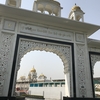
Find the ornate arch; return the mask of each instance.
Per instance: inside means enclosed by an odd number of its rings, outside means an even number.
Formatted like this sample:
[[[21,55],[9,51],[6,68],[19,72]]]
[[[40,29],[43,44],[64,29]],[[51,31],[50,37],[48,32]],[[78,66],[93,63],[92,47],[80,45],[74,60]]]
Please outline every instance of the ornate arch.
[[[94,73],[94,66],[97,61],[100,61],[100,53],[91,53],[90,56],[91,64],[93,75]]]
[[[90,50],[89,53],[90,64],[91,74],[92,86],[93,94],[95,98],[95,95],[94,84],[93,80],[94,68],[95,63],[98,61],[100,61],[100,52],[96,51],[98,52],[93,52],[97,50]]]
[[[61,59],[63,63],[64,67],[64,73],[66,73],[70,71],[71,61],[71,47],[68,45],[63,45],[52,43],[53,44],[46,42],[34,41],[30,40],[26,39],[28,40],[24,39],[20,39],[18,51],[18,58],[17,62],[18,60],[17,65],[19,70],[21,58],[28,52],[36,50],[44,51],[43,50],[47,52],[52,52],[58,55]]]

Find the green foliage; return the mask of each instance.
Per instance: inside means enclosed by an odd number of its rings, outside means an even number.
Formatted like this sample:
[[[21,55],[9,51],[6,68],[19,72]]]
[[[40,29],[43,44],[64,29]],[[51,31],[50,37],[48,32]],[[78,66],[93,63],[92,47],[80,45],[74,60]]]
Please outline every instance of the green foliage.
[[[25,100],[25,97],[23,96],[16,96],[16,100]]]
[[[96,99],[97,98],[100,98],[100,95],[99,94],[95,94]]]
[[[24,95],[20,95],[22,96],[30,98],[42,99],[44,99],[44,97],[39,95],[32,95],[22,94]]]
[[[100,88],[95,88],[95,91],[100,91]]]

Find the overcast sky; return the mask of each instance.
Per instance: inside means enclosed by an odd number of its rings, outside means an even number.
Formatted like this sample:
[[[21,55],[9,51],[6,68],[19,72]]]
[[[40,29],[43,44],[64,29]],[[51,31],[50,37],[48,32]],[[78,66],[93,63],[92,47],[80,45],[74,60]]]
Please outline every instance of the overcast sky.
[[[62,62],[60,58],[55,54],[43,51],[42,52],[38,51],[33,51],[30,53],[28,53],[22,58],[21,65],[19,72],[18,78],[23,75],[27,76],[28,72],[30,71],[33,66],[34,66],[34,67],[37,71],[38,76],[42,73],[46,75],[48,78],[48,80],[51,76],[52,79],[59,78],[64,78],[63,69],[64,67]],[[79,6],[80,6],[83,11],[85,12],[84,19],[85,22],[88,23],[99,25],[100,25],[100,0],[56,0],[60,2],[62,7],[63,7],[62,13],[62,17],[67,18],[68,18],[69,12],[70,14],[71,9],[75,4],[75,3]],[[34,0],[22,0],[21,8],[23,9],[32,10]],[[97,63],[96,67],[95,65],[95,75],[96,77],[100,77],[100,63]],[[100,40],[100,30],[96,32],[91,36],[89,38],[97,39]],[[1,5],[2,4],[6,4],[5,3],[6,0],[0,0]]]

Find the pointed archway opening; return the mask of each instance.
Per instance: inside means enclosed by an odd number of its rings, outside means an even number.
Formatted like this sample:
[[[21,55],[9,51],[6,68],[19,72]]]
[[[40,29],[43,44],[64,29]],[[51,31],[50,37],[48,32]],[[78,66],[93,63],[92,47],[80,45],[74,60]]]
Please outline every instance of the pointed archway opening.
[[[95,97],[100,98],[100,61],[97,61],[94,66],[94,69],[93,73],[94,71],[93,78],[95,91]]]
[[[58,57],[55,53],[37,50],[33,50],[35,51],[31,51],[25,54],[21,60],[20,65],[20,69],[18,71],[17,77],[16,88],[19,88],[23,90],[28,92],[29,94],[34,95],[34,94],[37,95],[44,95],[45,97],[49,94],[51,93],[52,97],[55,98],[59,98],[57,99],[63,98],[64,95],[65,97],[65,81],[64,70],[64,66],[62,61],[59,56]],[[29,81],[29,79],[28,75],[30,71],[33,67],[35,68],[37,75],[37,81],[33,82],[35,81]],[[44,82],[44,79],[40,79],[39,76],[42,74],[44,74],[47,78]],[[47,88],[52,91],[46,91]],[[56,94],[52,93],[55,92],[56,92]],[[51,97],[46,97],[49,98]],[[38,92],[35,92],[36,91]]]
[[[65,96],[71,97],[75,96],[75,82],[74,63],[74,59],[72,59],[73,55],[74,55],[73,50],[73,44],[70,44],[65,42],[55,41],[51,41],[43,39],[37,38],[33,37],[35,38],[29,37],[24,37],[19,35],[18,37],[18,41],[19,41],[16,45],[14,63],[13,61],[13,66],[14,66],[12,70],[12,78],[14,78],[14,79],[10,86],[12,88],[12,96],[14,93],[17,76],[17,73],[20,67],[20,65],[21,61],[25,54],[26,54],[32,51],[37,50],[42,51],[51,52],[55,54],[60,58],[63,63],[64,67],[63,66],[64,70],[65,82],[65,88],[64,86],[65,92]],[[11,94],[10,92],[11,90],[9,87],[9,95]],[[58,71],[55,72],[58,73]],[[24,75],[24,70],[23,73]],[[23,81],[23,76],[22,79]],[[33,68],[33,65],[32,66]],[[25,80],[25,77],[24,78]]]

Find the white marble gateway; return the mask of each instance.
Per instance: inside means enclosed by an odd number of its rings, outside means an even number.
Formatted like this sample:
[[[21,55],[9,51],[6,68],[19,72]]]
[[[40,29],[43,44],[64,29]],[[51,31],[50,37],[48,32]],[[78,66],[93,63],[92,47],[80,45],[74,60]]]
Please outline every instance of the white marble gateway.
[[[61,9],[62,9],[59,2],[52,0],[37,0],[34,2],[34,6],[32,11],[28,11],[23,9],[18,8],[21,6],[21,0],[6,0],[6,6],[0,4],[0,96],[13,96],[13,92],[14,94],[16,80],[17,72],[20,67],[20,61],[21,59],[27,52],[35,50],[43,50],[57,54],[61,59],[64,65],[65,83],[65,92],[66,96],[73,97],[94,97],[93,77],[92,72],[94,63],[99,60],[100,52],[100,41],[90,40],[87,37],[91,35],[99,29],[100,29],[100,26],[95,25],[86,23],[82,23],[84,22],[84,16],[83,18],[84,13],[79,6],[75,5],[72,9],[69,15],[69,19],[61,17]],[[48,15],[44,13],[47,9],[48,11]],[[39,9],[41,12],[40,14],[38,11]],[[56,8],[54,7],[56,4]],[[54,72],[57,72],[57,68],[56,71]]]

